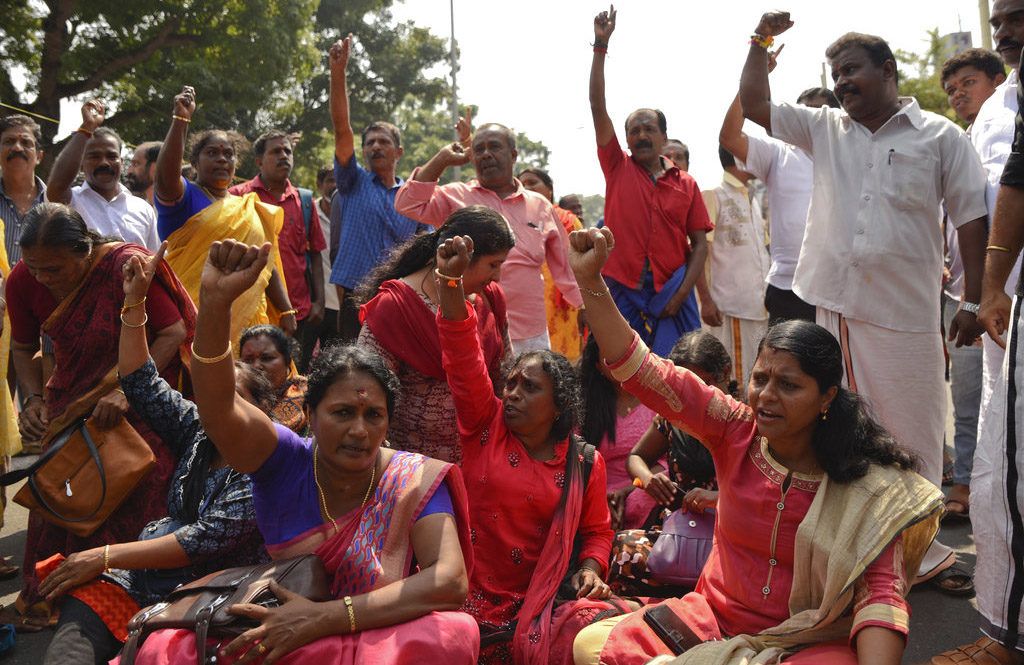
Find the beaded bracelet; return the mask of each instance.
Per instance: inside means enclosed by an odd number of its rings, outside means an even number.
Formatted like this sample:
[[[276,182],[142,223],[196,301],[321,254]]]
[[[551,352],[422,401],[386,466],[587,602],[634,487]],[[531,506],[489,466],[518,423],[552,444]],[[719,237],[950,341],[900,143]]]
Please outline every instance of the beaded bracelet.
[[[185,123],[190,123],[192,119],[181,116],[174,114],[173,116],[172,114],[172,119],[181,121]]]
[[[764,36],[755,33],[751,36],[750,45],[755,45],[765,49],[770,48],[774,43],[774,36]]]
[[[453,277],[442,274],[438,269],[434,269],[435,275],[438,281],[444,281],[449,288],[456,288],[462,281],[462,276],[457,277]]]

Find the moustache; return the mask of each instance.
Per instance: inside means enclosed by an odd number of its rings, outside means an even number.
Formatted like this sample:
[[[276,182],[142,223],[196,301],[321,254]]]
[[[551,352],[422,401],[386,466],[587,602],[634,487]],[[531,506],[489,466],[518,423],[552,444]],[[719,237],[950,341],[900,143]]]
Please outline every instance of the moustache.
[[[114,175],[114,171],[109,167],[99,167],[93,171],[93,175]]]
[[[1014,40],[1006,39],[998,42],[997,46],[997,50],[999,51],[1011,49],[1021,49],[1022,45]]]
[[[636,149],[645,148],[649,149],[653,147],[652,141],[645,140],[641,140],[636,143]]]
[[[27,162],[29,161],[28,157],[25,153],[19,152],[11,152],[7,157],[6,161],[10,161],[16,158],[20,158]]]

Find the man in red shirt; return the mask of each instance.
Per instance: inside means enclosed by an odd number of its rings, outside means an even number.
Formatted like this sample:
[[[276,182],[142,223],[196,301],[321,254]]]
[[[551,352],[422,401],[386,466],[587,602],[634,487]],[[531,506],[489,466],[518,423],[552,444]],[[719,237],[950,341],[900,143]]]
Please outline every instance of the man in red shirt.
[[[595,42],[590,82],[590,100],[598,147],[598,155],[606,180],[605,225],[615,233],[616,247],[602,272],[619,310],[655,353],[665,356],[682,334],[700,327],[700,319],[693,287],[704,266],[707,253],[706,232],[713,228],[695,180],[661,155],[667,138],[665,116],[660,110],[639,109],[630,114],[625,125],[630,155],[621,149],[605,104],[604,63],[610,37],[615,27],[616,11],[598,14],[594,21]]]
[[[302,356],[299,368],[301,372],[306,372],[324,315],[323,267],[318,255],[327,246],[313,206],[313,194],[310,190],[294,187],[289,178],[293,165],[293,148],[290,136],[281,130],[272,130],[258,137],[253,146],[255,161],[260,173],[251,180],[232,187],[229,192],[240,196],[255,191],[262,202],[282,207],[284,214],[284,223],[277,241],[292,311],[281,315],[294,315],[297,322],[296,337],[302,346]]]

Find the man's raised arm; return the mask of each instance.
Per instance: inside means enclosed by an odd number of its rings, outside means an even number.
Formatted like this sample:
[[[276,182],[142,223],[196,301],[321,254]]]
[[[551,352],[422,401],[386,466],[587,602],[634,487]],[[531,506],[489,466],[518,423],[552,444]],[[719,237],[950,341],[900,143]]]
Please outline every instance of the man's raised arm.
[[[52,168],[47,185],[46,198],[50,201],[69,204],[71,200],[71,187],[75,178],[79,173],[86,144],[93,132],[101,126],[105,117],[105,107],[98,99],[92,99],[82,105],[82,116],[83,120],[80,129],[73,133],[64,148],[58,156]]]
[[[614,137],[614,127],[606,109],[604,68],[609,39],[614,30],[617,12],[611,4],[609,11],[601,13],[594,18],[594,50],[590,80],[589,92],[590,102],[596,137],[598,146],[606,146]]]
[[[330,109],[335,142],[335,155],[338,162],[343,166],[349,163],[354,153],[354,134],[351,126],[349,102],[347,87],[346,69],[351,49],[352,36],[350,33],[344,40],[340,40],[333,44],[329,53],[330,79]]]
[[[792,27],[793,23],[788,12],[768,12],[762,16],[753,36],[741,77],[739,95],[744,117],[760,125],[771,134],[771,94],[769,82],[769,53],[768,48],[772,45],[774,38]]]

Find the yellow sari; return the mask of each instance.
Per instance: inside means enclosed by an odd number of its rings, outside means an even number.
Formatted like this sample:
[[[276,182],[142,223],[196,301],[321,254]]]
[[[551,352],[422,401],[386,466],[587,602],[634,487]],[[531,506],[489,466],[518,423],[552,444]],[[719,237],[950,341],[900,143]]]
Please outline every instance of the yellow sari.
[[[281,208],[263,203],[254,192],[241,196],[230,195],[213,203],[191,217],[167,238],[168,246],[165,258],[198,307],[201,275],[210,247],[216,241],[231,239],[257,246],[269,241],[272,245],[270,259],[254,285],[237,299],[232,306],[230,339],[236,343],[244,329],[254,325],[271,323],[265,292],[275,268],[283,281],[283,273],[278,250],[278,237],[283,225],[283,212]]]
[[[11,326],[9,318],[5,310],[3,317],[3,331],[0,337],[0,457],[10,457],[21,451],[22,445],[17,426],[17,418],[7,380],[11,338]],[[0,275],[6,280],[10,271],[10,267],[4,240],[4,222],[0,219]]]

